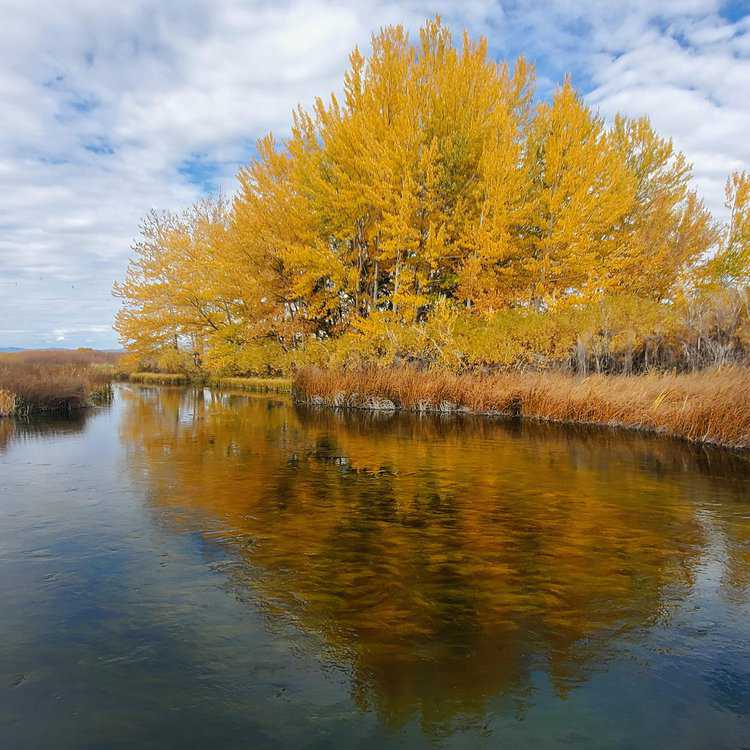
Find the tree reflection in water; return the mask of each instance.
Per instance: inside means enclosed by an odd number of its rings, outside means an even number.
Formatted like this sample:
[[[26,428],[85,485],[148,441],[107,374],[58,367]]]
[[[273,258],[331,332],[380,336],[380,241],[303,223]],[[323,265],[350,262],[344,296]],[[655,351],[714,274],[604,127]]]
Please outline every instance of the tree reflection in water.
[[[239,562],[228,571],[235,589],[277,616],[323,638],[331,662],[350,671],[357,705],[374,709],[395,727],[417,716],[428,731],[446,729],[459,717],[482,717],[489,699],[511,700],[521,711],[533,698],[533,674],[543,672],[561,695],[634,645],[649,628],[665,625],[695,584],[698,567],[708,560],[721,563],[727,595],[745,597],[748,584],[748,525],[726,502],[710,504],[717,483],[740,502],[747,490],[747,462],[731,455],[637,435],[468,419],[306,411],[283,400],[164,388],[123,391],[127,401],[121,429],[131,471],[146,474],[151,502],[177,510],[174,517],[190,528],[207,515],[230,529],[221,538],[237,552]]]

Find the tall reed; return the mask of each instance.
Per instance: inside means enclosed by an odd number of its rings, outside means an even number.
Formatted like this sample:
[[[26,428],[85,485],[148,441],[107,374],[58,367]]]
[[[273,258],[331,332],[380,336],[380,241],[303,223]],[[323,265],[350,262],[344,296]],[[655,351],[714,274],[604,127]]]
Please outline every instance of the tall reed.
[[[82,348],[70,350],[60,349],[48,349],[24,350],[13,352],[0,353],[0,364],[15,364],[57,366],[65,365],[70,366],[75,365],[85,367],[95,365],[104,366],[102,365],[116,366],[122,357],[122,353]]]
[[[0,389],[0,417],[10,416],[15,412],[16,402],[16,395],[8,390]]]
[[[693,441],[742,448],[750,448],[750,370],[743,368],[725,368],[690,374],[649,374],[637,376],[616,376],[598,375],[583,378],[561,373],[502,373],[484,376],[436,371],[420,371],[410,368],[374,368],[346,371],[306,368],[297,375],[294,385],[296,397],[300,401],[341,407],[405,409],[415,411],[463,411],[472,413],[517,416],[561,422],[605,425],[660,432]]]
[[[27,416],[34,413],[68,413],[87,406],[94,401],[101,403],[111,398],[111,389],[109,385],[114,369],[115,355],[87,350],[58,351],[20,352],[0,355],[0,416]]]

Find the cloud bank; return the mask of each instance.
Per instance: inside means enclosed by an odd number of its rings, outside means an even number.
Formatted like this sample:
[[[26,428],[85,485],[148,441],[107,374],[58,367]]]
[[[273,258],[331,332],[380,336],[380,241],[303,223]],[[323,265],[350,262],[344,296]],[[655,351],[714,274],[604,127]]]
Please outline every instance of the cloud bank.
[[[648,114],[659,132],[671,136],[695,165],[695,185],[713,211],[722,213],[724,180],[731,169],[750,168],[750,10],[741,4],[704,0],[639,1],[618,5],[587,0],[558,0],[536,5],[519,2],[360,2],[200,0],[132,0],[128,4],[87,0],[2,0],[0,84],[4,119],[0,134],[0,346],[118,346],[110,324],[118,303],[110,295],[112,281],[123,276],[140,219],[151,208],[178,208],[217,188],[231,192],[235,170],[253,156],[255,140],[269,130],[282,137],[287,133],[290,112],[298,103],[309,104],[315,96],[339,90],[349,51],[356,43],[366,49],[371,31],[390,23],[402,23],[414,33],[425,19],[439,12],[455,31],[488,36],[492,56],[502,60],[523,53],[537,66],[541,94],[546,94],[568,72],[603,116]]]

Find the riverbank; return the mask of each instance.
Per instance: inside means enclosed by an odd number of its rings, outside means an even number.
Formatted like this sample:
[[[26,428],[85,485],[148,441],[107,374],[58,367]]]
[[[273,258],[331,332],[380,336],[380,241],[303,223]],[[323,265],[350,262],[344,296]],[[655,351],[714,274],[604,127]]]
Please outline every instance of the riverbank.
[[[170,373],[148,372],[134,372],[129,374],[128,379],[130,382],[143,384],[158,385],[184,385],[190,383],[190,379],[185,373]]]
[[[128,378],[130,382],[153,385],[186,385],[191,383],[219,388],[251,391],[258,392],[292,392],[292,380],[288,378],[272,377],[235,377],[209,378],[208,376],[194,377],[184,373],[135,372],[130,374]]]
[[[216,385],[220,388],[241,390],[264,393],[268,392],[283,393],[289,393],[292,389],[292,380],[288,378],[274,377],[227,377],[212,381],[212,385]]]
[[[530,418],[555,422],[606,426],[655,432],[695,442],[750,449],[750,370],[743,368],[727,368],[687,374],[651,374],[635,376],[615,376],[597,375],[584,378],[560,373],[502,373],[486,376],[430,371],[424,372],[409,368],[342,371],[307,368],[299,372],[294,382],[294,396],[298,402],[326,407],[425,412],[460,413]]]

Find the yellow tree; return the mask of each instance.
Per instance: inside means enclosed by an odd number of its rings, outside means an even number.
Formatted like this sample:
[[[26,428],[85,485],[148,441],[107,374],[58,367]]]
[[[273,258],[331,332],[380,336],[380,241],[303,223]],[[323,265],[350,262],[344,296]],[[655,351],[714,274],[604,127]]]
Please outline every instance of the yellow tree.
[[[653,130],[647,118],[631,120],[618,115],[613,126],[613,138],[635,180],[635,200],[618,230],[624,241],[620,252],[609,261],[608,270],[611,291],[633,294],[658,301],[668,298],[674,287],[697,260],[710,249],[717,239],[716,229],[709,213],[689,186],[692,171],[683,154],[675,151],[671,140],[659,137]]]
[[[303,344],[307,329],[308,308],[314,303],[313,294],[317,278],[309,262],[301,263],[301,248],[314,247],[317,241],[308,203],[295,187],[295,165],[289,153],[278,149],[274,140],[270,135],[258,142],[258,158],[238,173],[239,190],[234,202],[231,232],[231,259],[228,266],[240,288],[238,292],[244,306],[242,330],[238,332],[238,346],[246,346],[253,341],[275,342],[282,352],[288,352]]]
[[[489,108],[489,125],[482,142],[482,151],[477,162],[475,187],[476,205],[473,221],[465,227],[463,238],[467,251],[458,273],[458,297],[468,306],[478,311],[490,312],[513,303],[518,297],[518,266],[525,250],[521,239],[530,220],[530,174],[523,164],[525,141],[531,117],[530,104],[533,91],[534,72],[520,57],[512,73],[506,64],[498,69],[493,107]]]
[[[601,294],[606,283],[606,270],[610,258],[621,250],[622,239],[615,230],[632,207],[635,195],[634,177],[624,164],[602,120],[584,104],[568,79],[554,96],[551,104],[542,103],[531,126],[525,148],[525,165],[530,183],[527,225],[522,227],[518,238],[521,248],[520,258],[513,268],[518,297],[536,306],[553,306],[567,299],[589,299]]]
[[[726,183],[725,190],[725,205],[729,212],[728,222],[722,234],[720,247],[714,257],[705,265],[704,274],[715,281],[737,285],[747,285],[750,281],[750,174],[744,171],[738,171],[731,174]]]
[[[646,119],[617,118],[611,128],[583,102],[567,79],[549,101],[532,108],[534,72],[521,57],[512,67],[489,58],[486,40],[456,42],[439,18],[426,22],[414,44],[401,26],[387,27],[373,36],[369,56],[353,50],[342,96],[316,100],[311,110],[294,111],[290,138],[278,144],[270,135],[258,142],[257,158],[239,173],[235,202],[204,201],[180,215],[150,214],[124,282],[114,288],[124,303],[115,323],[124,344],[146,355],[185,350],[198,352],[210,370],[226,372],[285,370],[317,351],[406,353],[421,357],[428,351],[453,364],[478,360],[458,351],[449,353],[449,331],[461,331],[466,343],[484,339],[480,361],[508,363],[514,350],[528,362],[538,355],[559,356],[560,340],[581,339],[569,321],[599,320],[605,311],[620,309],[610,298],[646,300],[652,306],[673,299],[692,269],[732,284],[748,278],[748,178],[734,174],[727,188],[732,218],[714,262],[700,265],[720,237],[706,209],[689,187],[690,167],[671,142],[656,135]],[[556,324],[566,329],[565,337],[550,335]]]
[[[151,212],[142,224],[141,239],[133,245],[134,257],[130,262],[124,282],[115,284],[113,293],[124,301],[116,317],[115,328],[128,349],[141,356],[158,356],[166,350],[187,351],[190,355],[202,353],[206,336],[217,331],[231,319],[228,301],[221,296],[215,273],[219,266],[218,258],[226,244],[229,215],[228,205],[223,198],[206,199],[180,214]]]

